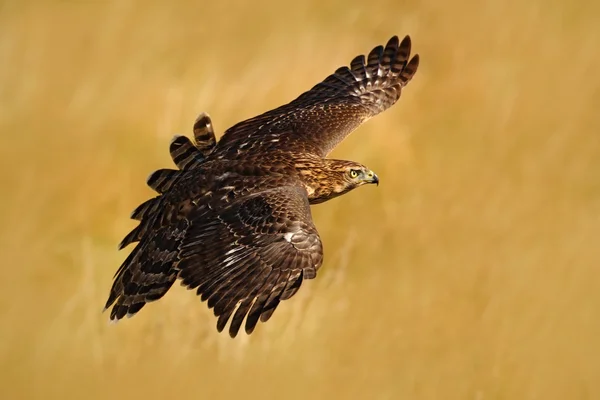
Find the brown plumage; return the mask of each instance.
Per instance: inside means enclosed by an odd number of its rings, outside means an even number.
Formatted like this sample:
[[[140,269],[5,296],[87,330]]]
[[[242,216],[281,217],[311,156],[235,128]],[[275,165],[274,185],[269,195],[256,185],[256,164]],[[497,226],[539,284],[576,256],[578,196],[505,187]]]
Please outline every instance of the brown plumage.
[[[195,291],[218,316],[217,329],[222,331],[230,319],[229,334],[235,338],[245,320],[245,332],[251,333],[259,320],[268,321],[281,300],[294,296],[304,279],[314,278],[323,261],[323,246],[311,217],[310,205],[323,202],[368,183],[378,183],[378,176],[362,165],[354,162],[325,158],[335,146],[362,123],[393,105],[415,73],[419,62],[418,54],[410,58],[411,41],[407,35],[400,43],[397,37],[391,38],[385,47],[377,46],[365,57],[359,56],[290,103],[232,126],[217,143],[209,115],[201,114],[194,124],[194,142],[183,136],[175,137],[170,146],[171,157],[179,170],[161,169],[150,175],[148,185],[160,194],[134,209],[132,217],[141,223],[123,239],[120,248],[139,242],[118,270],[106,306],[113,321],[135,314],[148,302],[160,299],[178,278],[184,286]]]

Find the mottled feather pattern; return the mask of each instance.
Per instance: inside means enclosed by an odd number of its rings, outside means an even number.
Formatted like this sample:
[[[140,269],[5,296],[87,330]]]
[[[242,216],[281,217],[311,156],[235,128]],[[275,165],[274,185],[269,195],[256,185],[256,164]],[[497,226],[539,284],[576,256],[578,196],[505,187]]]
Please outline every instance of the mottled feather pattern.
[[[400,98],[401,90],[414,76],[419,64],[419,55],[410,58],[411,44],[410,36],[406,36],[401,43],[395,35],[390,39],[385,47],[377,46],[369,54],[366,59],[363,55],[355,57],[350,63],[350,67],[341,67],[323,81],[291,102],[285,105],[235,125],[226,131],[215,151],[225,158],[230,157],[242,143],[255,149],[262,148],[266,151],[279,146],[273,140],[287,136],[286,140],[298,146],[304,146],[307,150],[324,157],[338,144],[362,123],[393,105]],[[268,136],[271,140],[264,140]]]
[[[218,329],[222,331],[229,318],[233,315],[230,334],[235,337],[245,316],[254,302],[255,317],[268,318],[280,300],[289,298],[300,286],[299,279],[314,277],[322,262],[322,246],[315,227],[310,220],[310,209],[304,193],[297,187],[284,187],[243,197],[218,213],[209,208],[191,220],[191,227],[187,233],[186,242],[181,246],[178,266],[183,284],[191,289],[197,289],[197,293],[213,309],[218,319]],[[254,328],[257,320],[248,318],[245,329],[249,334]],[[239,308],[234,312],[239,302]]]
[[[146,240],[138,244],[116,273],[113,288],[104,308],[108,308],[114,304],[109,317],[113,320],[117,320],[127,316],[131,316],[138,312],[146,303],[160,299],[169,289],[177,278],[177,271],[173,266],[177,259],[179,243],[183,240],[188,225],[188,221],[182,220],[177,225],[159,228],[151,233],[151,240]]]
[[[366,56],[355,57],[348,67],[342,67],[292,102],[237,124],[226,131],[217,143],[210,116],[202,112],[193,124],[193,141],[184,136],[175,136],[168,149],[177,169],[159,169],[149,176],[147,184],[159,194],[138,206],[130,216],[140,223],[121,241],[120,248],[135,243],[134,249],[117,271],[105,308],[111,308],[110,317],[114,321],[135,314],[148,302],[160,299],[178,278],[185,287],[194,290],[216,315],[218,332],[224,330],[229,322],[229,335],[234,338],[242,328],[250,335],[259,321],[267,322],[281,301],[291,298],[299,289],[304,279],[314,279],[323,261],[323,247],[310,212],[310,205],[327,201],[365,184],[378,182],[373,172],[357,162],[324,158],[332,149],[363,122],[388,108],[397,101],[403,88],[414,77],[419,61],[418,54],[410,58],[411,42],[408,36],[400,42],[397,37],[391,38],[385,46],[377,46]]]

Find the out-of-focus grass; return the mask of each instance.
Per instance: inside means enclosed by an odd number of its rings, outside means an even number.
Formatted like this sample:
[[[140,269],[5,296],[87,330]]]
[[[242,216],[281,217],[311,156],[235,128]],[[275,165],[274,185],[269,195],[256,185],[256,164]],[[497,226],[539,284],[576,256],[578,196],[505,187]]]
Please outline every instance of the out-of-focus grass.
[[[600,245],[600,54],[599,3],[591,1],[416,1],[196,2],[161,3],[126,0],[111,2],[39,2],[5,1],[0,3],[0,180],[0,245],[3,276],[0,285],[0,398],[40,398],[221,398],[542,399],[600,399]],[[151,195],[143,180],[151,170],[170,165],[167,142],[174,133],[188,133],[198,112],[209,111],[219,132],[238,121],[286,102],[359,54],[397,34],[410,34],[423,61],[398,105],[364,126],[334,152],[334,157],[358,160],[376,170],[383,181],[379,188],[364,188],[313,209],[326,249],[326,262],[317,280],[310,281],[251,336],[233,340],[216,333],[214,316],[193,294],[179,287],[132,319],[112,327],[100,312],[114,272],[127,253],[116,251],[116,244],[135,224],[126,217],[137,204]]]

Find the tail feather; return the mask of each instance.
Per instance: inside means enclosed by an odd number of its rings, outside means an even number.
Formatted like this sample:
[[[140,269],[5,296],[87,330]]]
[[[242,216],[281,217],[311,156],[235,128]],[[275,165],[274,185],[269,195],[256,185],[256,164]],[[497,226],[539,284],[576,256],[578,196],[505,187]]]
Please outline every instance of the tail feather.
[[[131,214],[131,219],[141,221],[154,213],[158,211],[161,202],[162,196],[157,196],[146,201],[138,206]]]
[[[176,181],[180,174],[179,170],[164,169],[160,169],[150,174],[147,180],[147,185],[157,192],[162,194],[169,190],[173,185]]]
[[[211,119],[209,115],[205,113],[201,113],[196,120],[193,126],[194,139],[194,143],[188,138],[184,136],[175,136],[170,145],[170,153],[174,162],[180,170],[198,167],[214,149],[216,145],[216,139]]]
[[[174,163],[181,170],[195,167],[202,163],[205,159],[204,155],[196,148],[189,138],[182,136],[175,136],[170,145],[170,153]]]
[[[216,144],[216,140],[214,131],[212,123],[210,116],[206,113],[201,113],[196,120],[193,126],[194,135],[196,148],[205,156],[214,150]]]

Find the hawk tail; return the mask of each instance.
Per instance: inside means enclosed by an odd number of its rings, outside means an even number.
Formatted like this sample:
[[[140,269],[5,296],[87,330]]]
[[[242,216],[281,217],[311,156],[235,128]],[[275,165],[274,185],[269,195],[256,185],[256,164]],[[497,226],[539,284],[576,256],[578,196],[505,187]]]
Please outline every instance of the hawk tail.
[[[193,168],[201,164],[205,159],[204,155],[197,149],[190,139],[184,136],[175,136],[171,142],[170,147],[170,154],[173,161],[180,170],[184,169]]]
[[[173,186],[180,176],[181,174],[179,170],[165,169],[160,169],[153,172],[148,176],[147,181],[147,185],[158,193],[162,194],[166,192]]]
[[[194,168],[203,163],[208,155],[213,151],[216,145],[216,140],[212,123],[209,115],[205,113],[201,113],[197,118],[193,126],[194,140],[194,144],[188,137],[176,135],[170,143],[170,154],[173,161],[180,170]]]
[[[206,113],[201,113],[197,118],[193,126],[193,130],[195,143],[196,148],[205,156],[206,156],[215,148],[216,144],[216,140],[214,131],[212,123],[210,116]]]

